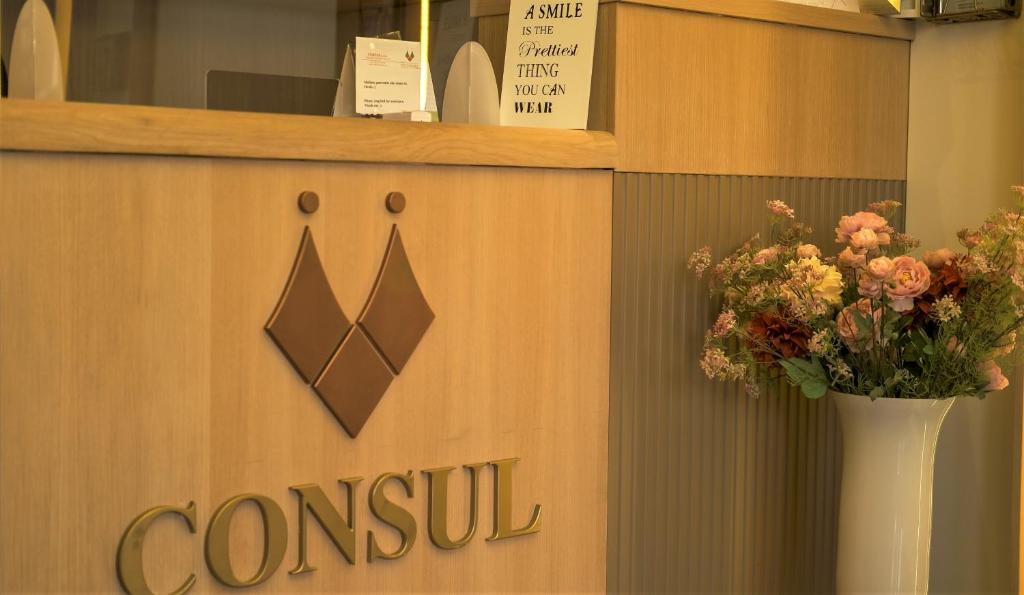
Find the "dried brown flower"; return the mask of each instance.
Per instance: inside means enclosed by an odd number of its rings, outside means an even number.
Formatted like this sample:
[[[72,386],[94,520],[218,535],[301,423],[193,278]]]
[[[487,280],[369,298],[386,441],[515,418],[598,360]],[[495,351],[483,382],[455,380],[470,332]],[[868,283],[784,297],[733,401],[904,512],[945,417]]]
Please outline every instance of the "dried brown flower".
[[[784,317],[772,312],[763,312],[749,322],[747,331],[753,338],[748,344],[755,358],[762,363],[773,363],[777,358],[776,352],[784,358],[803,357],[808,354],[808,343],[813,335],[812,329],[802,323],[789,321]],[[766,346],[770,347],[771,351],[765,351]]]

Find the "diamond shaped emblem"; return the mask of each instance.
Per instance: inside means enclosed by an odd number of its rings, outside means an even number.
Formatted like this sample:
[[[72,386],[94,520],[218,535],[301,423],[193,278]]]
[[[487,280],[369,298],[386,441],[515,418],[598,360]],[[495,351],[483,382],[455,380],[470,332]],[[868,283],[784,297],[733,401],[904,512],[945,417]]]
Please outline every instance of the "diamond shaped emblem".
[[[348,334],[313,385],[314,390],[352,437],[357,436],[390,385],[394,378],[390,369],[361,330],[356,326]]]
[[[280,300],[265,327],[267,332],[306,382],[311,383],[315,380],[328,360],[352,325],[340,307],[327,279],[308,226],[304,231],[290,277]]]
[[[402,371],[435,317],[415,278],[397,227],[393,226],[387,249],[375,284],[357,324],[352,324],[339,305],[325,273],[309,228],[305,228],[291,273],[277,306],[265,326],[266,331],[300,375],[313,389],[351,437],[357,436],[397,375]]]
[[[394,226],[378,279],[358,324],[379,349],[382,355],[397,375],[401,372],[434,319],[434,314],[422,293],[414,275],[397,226]]]

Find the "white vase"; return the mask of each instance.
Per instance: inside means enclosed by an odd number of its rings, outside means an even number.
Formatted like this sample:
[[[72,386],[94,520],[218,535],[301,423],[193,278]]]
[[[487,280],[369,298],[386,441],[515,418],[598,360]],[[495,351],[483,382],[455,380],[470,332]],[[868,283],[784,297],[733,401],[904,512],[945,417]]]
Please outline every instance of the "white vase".
[[[868,397],[831,393],[837,407],[843,435],[843,463],[840,501],[837,588],[839,594],[868,593],[878,594],[901,593],[927,593],[932,520],[932,494],[934,463],[938,435],[943,421],[956,399],[900,399],[882,398],[872,401]]]

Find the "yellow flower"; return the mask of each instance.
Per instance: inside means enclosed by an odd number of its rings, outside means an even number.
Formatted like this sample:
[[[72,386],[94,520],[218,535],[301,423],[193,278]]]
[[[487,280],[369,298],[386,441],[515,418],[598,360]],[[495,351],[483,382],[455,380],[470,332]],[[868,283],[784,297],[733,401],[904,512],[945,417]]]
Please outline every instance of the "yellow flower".
[[[792,262],[787,267],[794,282],[804,287],[809,292],[812,299],[832,305],[841,304],[843,287],[842,275],[835,266],[823,264],[817,257],[811,257]]]
[[[840,304],[842,300],[843,283],[841,274],[834,266],[828,265],[823,265],[819,263],[818,265],[822,270],[821,280],[812,288],[812,292],[818,299],[834,305]],[[817,257],[813,260],[817,261]]]

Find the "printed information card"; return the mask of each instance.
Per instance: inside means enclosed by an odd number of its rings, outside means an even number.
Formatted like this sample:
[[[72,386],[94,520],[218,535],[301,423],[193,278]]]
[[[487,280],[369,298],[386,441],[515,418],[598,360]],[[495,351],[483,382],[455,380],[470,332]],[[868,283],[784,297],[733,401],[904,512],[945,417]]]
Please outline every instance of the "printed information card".
[[[419,111],[421,51],[419,42],[372,38],[357,37],[355,56],[355,112],[367,115]],[[436,101],[431,80],[428,75],[426,111],[437,112]]]
[[[527,126],[572,129],[586,129],[588,117],[598,4],[598,0],[585,0],[556,3],[543,3],[532,0],[511,0],[500,110],[500,124],[508,126]]]

